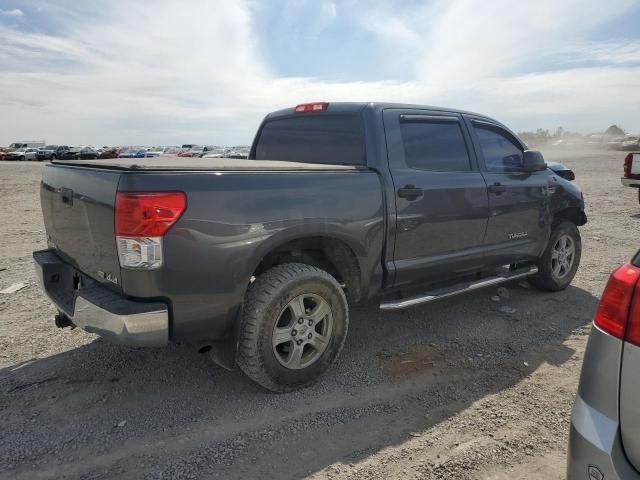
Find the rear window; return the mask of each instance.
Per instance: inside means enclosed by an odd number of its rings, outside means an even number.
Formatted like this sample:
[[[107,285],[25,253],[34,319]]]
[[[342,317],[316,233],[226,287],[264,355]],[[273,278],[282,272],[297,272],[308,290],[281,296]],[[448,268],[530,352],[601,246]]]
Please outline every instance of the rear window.
[[[357,114],[347,115],[333,115],[329,114],[313,115],[302,115],[298,116],[267,121],[262,128],[256,145],[255,160],[268,160],[291,161],[308,163],[331,164],[365,165],[365,145],[363,121],[361,116]]]
[[[458,122],[437,123],[431,122],[404,122],[400,124],[405,153],[405,160],[408,167],[418,169],[430,171],[467,171],[471,169],[470,162],[463,135]]]

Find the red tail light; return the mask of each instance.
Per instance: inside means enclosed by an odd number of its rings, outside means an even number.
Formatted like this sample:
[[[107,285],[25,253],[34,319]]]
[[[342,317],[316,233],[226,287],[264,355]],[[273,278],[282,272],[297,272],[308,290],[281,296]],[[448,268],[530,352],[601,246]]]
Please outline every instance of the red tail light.
[[[294,113],[312,112],[325,111],[330,103],[326,102],[315,102],[313,103],[309,103],[297,105],[294,109]]]
[[[621,339],[625,338],[625,333],[630,312],[630,308],[636,287],[640,278],[640,269],[630,264],[625,264],[612,272],[602,296],[601,300],[594,319],[594,324],[601,329],[609,334]]]
[[[640,346],[640,280],[636,285],[636,286],[631,308],[629,314],[625,340],[638,346]]]
[[[634,154],[630,153],[625,157],[624,162],[624,176],[626,177],[630,177],[631,175],[632,166],[633,160],[633,155]]]
[[[115,232],[116,236],[135,238],[146,237],[162,237],[182,214],[186,208],[186,195],[182,192],[118,192],[116,197],[115,212]]]

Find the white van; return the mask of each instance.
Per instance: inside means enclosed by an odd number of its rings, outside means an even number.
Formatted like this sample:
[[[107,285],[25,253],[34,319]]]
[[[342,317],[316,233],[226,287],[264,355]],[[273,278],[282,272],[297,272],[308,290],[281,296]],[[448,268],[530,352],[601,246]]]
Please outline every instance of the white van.
[[[37,141],[28,141],[16,142],[12,143],[9,147],[10,150],[14,150],[22,148],[38,148],[43,147],[47,144],[44,140],[41,140]]]

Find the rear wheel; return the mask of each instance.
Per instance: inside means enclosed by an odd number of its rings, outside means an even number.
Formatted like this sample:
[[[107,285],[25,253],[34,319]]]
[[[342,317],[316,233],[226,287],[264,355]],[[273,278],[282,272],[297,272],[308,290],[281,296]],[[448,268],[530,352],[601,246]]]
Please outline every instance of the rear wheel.
[[[323,270],[306,264],[290,263],[277,266],[260,275],[250,287],[246,297],[241,320],[237,362],[242,371],[258,384],[272,391],[283,392],[294,390],[314,383],[338,357],[345,341],[348,327],[348,308],[346,298],[336,279]]]
[[[581,256],[581,239],[579,231],[576,225],[570,221],[565,220],[554,224],[547,248],[538,262],[539,272],[530,279],[533,285],[543,290],[552,291],[564,290],[572,281],[578,268]]]

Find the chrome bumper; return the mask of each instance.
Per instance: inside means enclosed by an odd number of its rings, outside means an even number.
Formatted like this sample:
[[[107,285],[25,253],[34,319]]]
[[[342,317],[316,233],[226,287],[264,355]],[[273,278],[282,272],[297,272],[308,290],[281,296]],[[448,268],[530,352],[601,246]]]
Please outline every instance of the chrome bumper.
[[[635,179],[623,177],[621,179],[621,184],[624,186],[631,187],[640,188],[640,179]]]
[[[131,346],[163,346],[168,343],[169,321],[169,313],[166,305],[159,302],[148,303],[132,301],[105,287],[96,281],[75,270],[72,266],[65,262],[51,249],[33,253],[37,278],[42,289],[59,310],[69,318],[73,324],[88,332],[96,334],[113,343]],[[79,275],[81,287],[73,289],[74,279]]]

